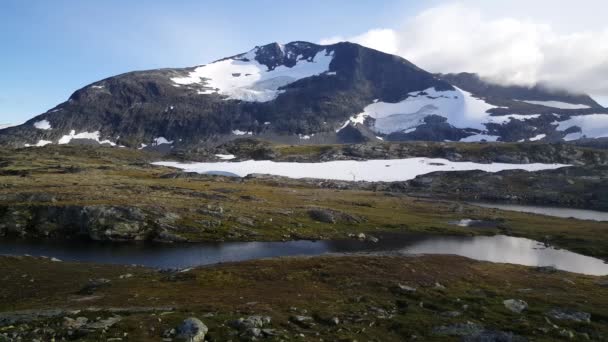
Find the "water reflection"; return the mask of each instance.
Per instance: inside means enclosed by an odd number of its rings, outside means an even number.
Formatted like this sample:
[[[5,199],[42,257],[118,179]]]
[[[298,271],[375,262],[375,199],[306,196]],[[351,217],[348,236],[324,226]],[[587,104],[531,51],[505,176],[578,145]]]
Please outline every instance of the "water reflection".
[[[604,212],[591,210],[566,208],[524,205],[508,204],[486,203],[471,203],[474,205],[489,208],[522,212],[534,213],[539,214],[564,218],[574,218],[584,220],[604,221],[608,221],[608,212]]]
[[[608,275],[608,266],[602,260],[585,256],[564,250],[548,248],[533,240],[505,236],[477,237],[389,234],[379,234],[380,242],[376,243],[354,240],[330,241],[250,242],[234,243],[158,244],[147,243],[127,244],[84,242],[80,243],[70,242],[11,240],[0,240],[0,254],[47,256],[72,261],[123,264],[136,264],[161,268],[187,267],[225,262],[284,256],[308,256],[329,253],[374,252],[390,252],[406,254],[453,254],[486,261],[510,263],[532,266],[553,266],[559,269],[580,273],[599,275]]]

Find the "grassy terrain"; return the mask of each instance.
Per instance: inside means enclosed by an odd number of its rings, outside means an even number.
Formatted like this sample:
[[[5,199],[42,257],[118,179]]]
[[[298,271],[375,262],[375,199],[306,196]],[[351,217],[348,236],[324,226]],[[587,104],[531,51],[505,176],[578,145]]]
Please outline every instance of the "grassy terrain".
[[[454,256],[397,257],[393,256],[329,256],[325,257],[271,259],[198,268],[175,276],[144,268],[67,263],[27,257],[0,257],[1,280],[3,285],[0,289],[0,312],[51,308],[74,309],[99,308],[93,311],[64,315],[73,318],[83,316],[92,320],[110,318],[109,308],[168,307],[153,313],[123,312],[121,321],[104,332],[95,331],[81,338],[93,341],[117,336],[130,341],[160,340],[164,331],[176,327],[185,317],[199,317],[210,328],[209,339],[215,341],[238,340],[234,330],[226,325],[228,321],[251,315],[269,315],[272,319],[270,326],[277,335],[268,340],[345,341],[399,341],[415,339],[427,341],[444,341],[459,340],[458,336],[437,334],[437,327],[470,322],[490,330],[506,331],[538,341],[568,340],[570,335],[576,340],[605,340],[608,336],[608,291],[601,278],[561,272],[547,273],[528,267],[480,262]],[[54,317],[26,325],[31,333],[38,326],[37,336],[51,337],[43,327],[51,326],[58,339],[67,334],[62,326],[63,317]],[[591,314],[591,323],[574,322],[546,317],[548,311],[555,308],[575,310]],[[507,299],[519,299],[528,302],[529,308],[521,314],[508,311],[502,303]],[[86,294],[79,293],[88,279],[107,278],[111,283]],[[0,328],[0,332],[11,333],[23,326],[18,323]],[[293,323],[295,314],[314,318],[304,324]],[[399,285],[415,288],[416,292],[400,291]],[[334,317],[340,321],[337,325],[332,321]]]
[[[43,148],[4,151],[0,156],[0,212],[19,209],[106,205],[140,208],[155,220],[150,229],[169,226],[174,233],[191,241],[323,239],[342,239],[361,232],[374,234],[379,231],[474,235],[504,233],[550,242],[559,246],[599,257],[608,257],[608,224],[486,209],[448,201],[423,200],[392,193],[353,190],[323,189],[310,184],[294,182],[282,183],[261,179],[240,180],[220,177],[186,178],[160,178],[176,170],[148,165],[150,161],[159,160],[160,156],[126,149],[59,146],[50,146]],[[456,226],[449,222],[465,218],[489,220],[499,223],[493,228],[476,229]],[[317,222],[310,214],[310,210],[320,208],[338,214],[335,223]],[[59,227],[44,234],[52,237],[62,238],[67,234]],[[26,234],[34,234],[36,227],[27,227]]]

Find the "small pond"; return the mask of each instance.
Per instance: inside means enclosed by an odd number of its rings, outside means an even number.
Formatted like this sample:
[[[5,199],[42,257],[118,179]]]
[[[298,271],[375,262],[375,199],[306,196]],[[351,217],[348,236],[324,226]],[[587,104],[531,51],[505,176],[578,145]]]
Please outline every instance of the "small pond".
[[[608,275],[608,265],[601,260],[568,251],[545,246],[534,240],[500,235],[470,237],[462,236],[415,235],[401,234],[379,234],[380,241],[376,243],[356,240],[328,241],[251,242],[196,243],[182,244],[118,243],[36,241],[0,239],[0,254],[46,256],[68,261],[122,264],[136,264],[159,268],[181,268],[227,262],[284,256],[311,256],[332,253],[373,252],[388,252],[402,254],[455,254],[478,260],[534,266],[552,266],[558,269],[574,272],[595,275]]]

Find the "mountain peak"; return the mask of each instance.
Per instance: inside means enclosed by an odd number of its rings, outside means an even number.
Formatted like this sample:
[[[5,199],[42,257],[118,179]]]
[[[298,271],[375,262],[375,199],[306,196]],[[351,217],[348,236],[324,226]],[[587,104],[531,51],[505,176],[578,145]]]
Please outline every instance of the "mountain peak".
[[[538,140],[557,141],[604,135],[608,128],[608,111],[586,96],[550,92],[542,87],[508,87],[489,83],[472,73],[433,75],[402,58],[348,42],[324,45],[301,41],[295,41],[284,44],[275,42],[257,46],[249,51],[192,68],[165,69],[131,72],[95,82],[75,92],[69,100],[19,126],[0,131],[0,144],[37,146],[86,140],[131,147],[213,145],[246,135],[290,144],[325,143],[341,143],[372,140],[439,140],[464,141],[497,140],[507,141]]]

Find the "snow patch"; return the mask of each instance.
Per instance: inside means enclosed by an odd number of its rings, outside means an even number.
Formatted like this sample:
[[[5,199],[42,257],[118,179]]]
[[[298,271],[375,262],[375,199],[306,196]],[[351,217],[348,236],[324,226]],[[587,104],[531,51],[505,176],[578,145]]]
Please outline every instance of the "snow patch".
[[[519,114],[510,114],[506,115],[494,116],[489,116],[487,123],[488,122],[489,123],[504,124],[512,120],[525,121],[531,119],[539,118],[540,114],[523,115]]]
[[[252,135],[252,132],[248,131],[250,132],[243,131],[236,129],[238,130],[234,130],[233,129],[232,134],[240,136],[245,135]]]
[[[376,119],[374,128],[376,132],[387,134],[394,132],[407,130],[418,126],[424,123],[424,118],[430,115],[439,115],[447,118],[447,122],[455,127],[485,130],[483,123],[489,121],[491,116],[487,111],[497,107],[487,103],[481,99],[476,98],[470,93],[458,88],[447,91],[438,91],[434,87],[419,91],[407,93],[408,97],[402,101],[395,103],[389,103],[376,100],[364,108],[363,112],[351,117],[338,131],[346,126],[350,122],[363,122],[367,116]]]
[[[220,159],[225,160],[231,160],[236,158],[236,156],[232,154],[216,154],[214,155]]]
[[[58,144],[66,144],[70,143],[71,140],[76,139],[88,139],[93,140],[99,142],[100,131],[90,132],[84,132],[76,134],[76,130],[71,130],[69,134],[68,135],[64,135],[63,137],[59,139]]]
[[[152,146],[157,146],[165,144],[173,144],[174,141],[170,141],[164,137],[158,137],[154,139],[153,138]]]
[[[38,121],[34,123],[34,127],[37,129],[44,130],[48,130],[52,129],[51,125],[49,121],[45,119],[45,120]]]
[[[570,119],[558,122],[554,122],[554,124],[558,124],[557,130],[564,131],[571,127],[576,126],[581,128],[582,132],[578,133],[571,133],[567,134],[564,140],[575,140],[583,137],[592,138],[608,137],[608,114],[591,114],[587,115],[573,116]]]
[[[315,163],[282,162],[266,161],[219,162],[203,163],[157,162],[153,165],[173,167],[181,169],[187,172],[195,172],[203,174],[213,172],[227,172],[235,174],[241,177],[254,173],[269,174],[294,178],[313,178],[355,181],[405,181],[430,172],[445,171],[482,170],[488,172],[496,172],[504,170],[519,169],[529,171],[534,171],[559,168],[569,166],[564,164],[514,164],[498,163],[484,164],[469,162],[453,162],[445,159],[435,158],[409,158],[407,159],[375,160],[360,161],[346,160]]]
[[[538,135],[537,135],[528,139],[531,141],[537,141],[542,139],[546,137],[546,134],[540,134]]]
[[[480,141],[496,142],[499,137],[500,136],[481,134],[476,134],[461,139],[458,141],[463,142],[482,142]]]
[[[288,67],[281,65],[271,70],[266,66],[258,62],[255,58],[259,48],[255,48],[247,53],[228,59],[217,61],[197,68],[186,77],[170,78],[175,83],[179,85],[204,84],[204,89],[200,90],[198,94],[207,94],[218,93],[222,95],[226,95],[228,99],[252,102],[265,102],[273,100],[284,91],[280,88],[301,79],[322,74],[329,71],[329,65],[333,59],[333,54],[323,50],[319,51],[311,60],[299,59],[293,67]]]
[[[521,100],[517,100],[517,101],[535,105],[541,105],[547,107],[562,109],[584,109],[591,108],[591,107],[581,104],[573,104],[564,102],[556,101],[539,101]]]
[[[52,141],[44,140],[39,140],[38,143],[34,144],[35,145],[26,144],[23,146],[28,147],[42,147],[47,145],[52,144]]]

